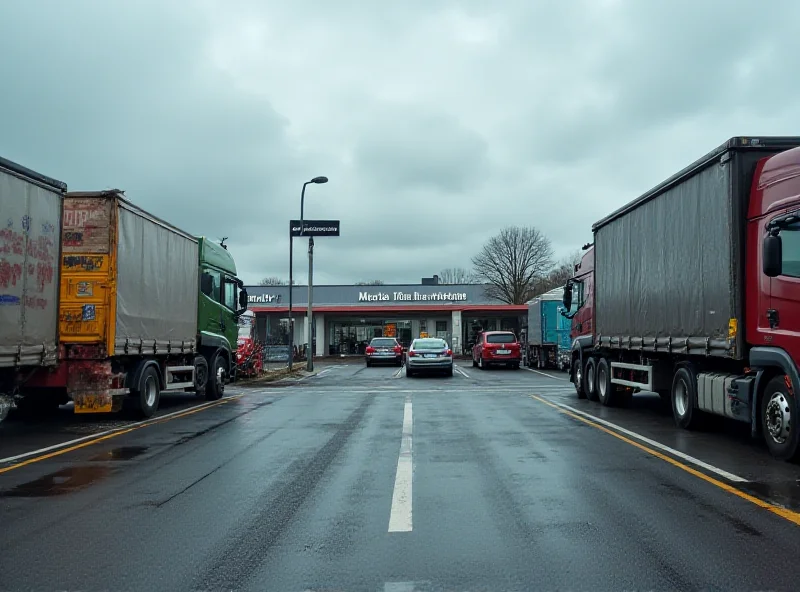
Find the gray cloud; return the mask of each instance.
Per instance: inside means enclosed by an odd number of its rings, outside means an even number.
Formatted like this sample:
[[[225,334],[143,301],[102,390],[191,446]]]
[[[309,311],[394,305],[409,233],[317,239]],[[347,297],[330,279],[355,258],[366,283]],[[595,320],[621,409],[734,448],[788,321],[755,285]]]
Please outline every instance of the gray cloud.
[[[245,280],[288,273],[287,219],[299,216],[299,191],[304,180],[324,173],[331,183],[308,188],[306,216],[342,219],[342,237],[317,240],[315,276],[319,282],[344,283],[360,280],[415,281],[444,267],[465,266],[484,240],[508,223],[537,225],[550,237],[560,256],[590,240],[590,224],[734,134],[800,134],[797,70],[800,40],[793,28],[800,19],[800,3],[775,0],[754,11],[750,2],[691,3],[687,0],[588,0],[566,3],[448,1],[389,3],[299,1],[283,3],[198,1],[193,3],[16,0],[5,3],[0,28],[0,63],[0,154],[82,189],[121,187],[135,202],[191,232],[227,237]],[[298,280],[305,281],[305,246],[295,243]]]

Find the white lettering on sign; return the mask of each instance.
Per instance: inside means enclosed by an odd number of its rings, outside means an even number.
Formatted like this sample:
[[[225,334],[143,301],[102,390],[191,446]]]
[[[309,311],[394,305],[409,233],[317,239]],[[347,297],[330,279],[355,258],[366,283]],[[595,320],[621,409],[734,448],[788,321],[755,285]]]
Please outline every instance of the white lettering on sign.
[[[260,295],[248,295],[248,303],[280,303],[282,299],[281,295],[264,294]]]
[[[384,301],[407,302],[462,302],[467,300],[467,293],[437,292],[428,294],[416,292],[394,292],[390,293],[380,292],[375,293],[363,292],[359,292],[358,302],[379,302]]]

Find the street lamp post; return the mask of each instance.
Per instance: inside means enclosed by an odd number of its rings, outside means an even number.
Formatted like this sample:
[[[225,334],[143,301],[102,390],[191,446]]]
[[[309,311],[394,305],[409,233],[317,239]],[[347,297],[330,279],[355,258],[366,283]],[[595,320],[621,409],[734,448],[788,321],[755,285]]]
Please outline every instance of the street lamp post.
[[[290,335],[289,354],[289,359],[288,366],[291,371],[293,364],[294,330],[293,323],[292,305],[293,287],[293,236],[291,226],[290,228],[289,278],[289,331]],[[311,336],[313,333],[310,327],[311,319],[311,295],[312,291],[311,284],[311,265],[312,263],[311,254],[313,250],[313,238],[309,236],[309,293],[308,314],[309,334],[308,357],[307,366],[309,370],[313,370],[313,364],[310,353],[312,342]],[[306,186],[310,184],[323,184],[328,182],[328,177],[320,176],[312,179],[304,183],[302,187],[301,198],[300,233],[303,234],[304,228],[304,198]]]

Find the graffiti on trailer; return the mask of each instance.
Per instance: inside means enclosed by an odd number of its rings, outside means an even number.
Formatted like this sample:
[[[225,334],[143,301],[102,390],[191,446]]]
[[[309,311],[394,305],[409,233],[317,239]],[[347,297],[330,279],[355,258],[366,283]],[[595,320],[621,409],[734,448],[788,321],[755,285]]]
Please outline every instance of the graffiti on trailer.
[[[46,236],[40,236],[34,239],[29,239],[26,250],[28,256],[36,260],[50,262],[52,260],[55,244],[53,238]]]
[[[65,255],[63,258],[63,267],[67,269],[77,269],[85,271],[95,271],[101,269],[103,265],[103,256]]]
[[[16,232],[10,227],[0,230],[0,255],[24,255],[24,250],[25,238],[23,234]]]
[[[11,264],[11,263],[5,260],[0,260],[0,287],[4,288],[8,288],[11,286],[16,286],[18,281],[21,279],[23,271],[22,266],[18,263]]]
[[[55,245],[53,237],[48,236],[41,236],[34,238],[30,238],[26,241],[26,235],[22,233],[16,232],[11,228],[0,229],[0,255],[15,255],[20,256],[26,253],[31,258],[43,261],[51,261],[53,255]]]
[[[25,307],[28,309],[39,309],[44,310],[47,306],[49,300],[34,296],[26,296],[24,299]]]
[[[106,212],[104,205],[97,206],[97,204],[81,205],[72,202],[69,208],[64,210],[64,228],[85,228],[95,226],[97,222],[102,220]]]
[[[81,246],[83,243],[83,231],[65,231],[63,239],[64,246]]]
[[[17,296],[8,294],[0,294],[0,306],[5,305],[19,305],[21,299]]]

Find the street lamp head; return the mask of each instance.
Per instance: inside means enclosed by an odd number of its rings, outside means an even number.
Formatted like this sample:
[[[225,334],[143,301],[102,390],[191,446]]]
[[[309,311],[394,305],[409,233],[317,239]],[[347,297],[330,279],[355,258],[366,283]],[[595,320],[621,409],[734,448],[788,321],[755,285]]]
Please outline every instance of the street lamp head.
[[[317,184],[323,184],[328,182],[328,178],[324,176],[319,176],[312,179],[311,182]]]

